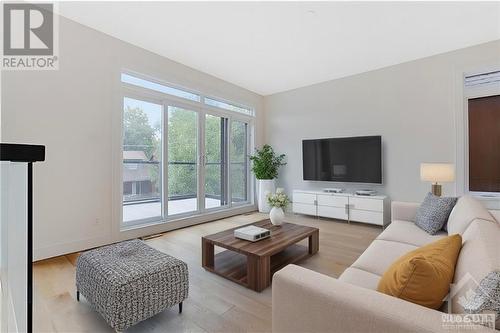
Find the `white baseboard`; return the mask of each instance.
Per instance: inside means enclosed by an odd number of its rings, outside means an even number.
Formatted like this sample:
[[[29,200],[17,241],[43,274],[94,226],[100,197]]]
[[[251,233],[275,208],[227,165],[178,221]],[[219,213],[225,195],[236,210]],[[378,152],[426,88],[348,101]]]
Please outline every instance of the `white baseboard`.
[[[35,248],[33,252],[34,261],[37,261],[66,254],[71,253],[77,252],[88,249],[108,244],[112,242],[110,234],[105,236],[87,239],[64,243],[55,244],[47,247],[39,248]]]
[[[156,234],[189,226],[209,222],[257,210],[255,205],[249,205],[225,211],[214,212],[209,214],[186,218],[175,221],[137,228],[116,232],[112,235],[107,235],[100,237],[86,239],[70,242],[55,244],[47,247],[37,248],[34,249],[34,261],[37,261],[49,258],[77,252],[105,245],[120,241]]]

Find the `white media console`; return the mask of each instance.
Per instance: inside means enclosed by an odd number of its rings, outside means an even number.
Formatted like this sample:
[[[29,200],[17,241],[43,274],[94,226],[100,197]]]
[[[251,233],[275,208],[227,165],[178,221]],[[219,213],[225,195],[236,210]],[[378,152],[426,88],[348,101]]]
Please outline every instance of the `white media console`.
[[[293,190],[293,211],[294,213],[352,221],[361,222],[383,226],[389,224],[389,216],[390,204],[388,198],[380,195],[364,196],[348,193],[331,193],[319,191]]]

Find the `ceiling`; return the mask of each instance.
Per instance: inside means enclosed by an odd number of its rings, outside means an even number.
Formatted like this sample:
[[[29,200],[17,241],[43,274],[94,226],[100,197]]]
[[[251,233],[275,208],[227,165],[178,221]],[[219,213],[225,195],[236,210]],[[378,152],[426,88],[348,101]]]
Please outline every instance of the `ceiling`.
[[[376,69],[485,42],[500,38],[500,2],[253,2],[61,2],[58,7],[62,15],[130,43],[263,95],[267,95]]]

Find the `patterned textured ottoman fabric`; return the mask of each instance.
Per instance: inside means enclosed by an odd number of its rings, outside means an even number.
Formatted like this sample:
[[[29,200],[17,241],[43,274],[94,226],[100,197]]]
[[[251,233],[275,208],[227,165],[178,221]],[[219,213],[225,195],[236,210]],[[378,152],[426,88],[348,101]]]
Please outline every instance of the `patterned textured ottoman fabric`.
[[[76,288],[116,331],[122,331],[135,324],[151,317],[174,305],[181,303],[188,295],[188,269],[186,263],[154,249],[139,240],[131,240],[99,248],[82,253],[78,259],[76,270]]]

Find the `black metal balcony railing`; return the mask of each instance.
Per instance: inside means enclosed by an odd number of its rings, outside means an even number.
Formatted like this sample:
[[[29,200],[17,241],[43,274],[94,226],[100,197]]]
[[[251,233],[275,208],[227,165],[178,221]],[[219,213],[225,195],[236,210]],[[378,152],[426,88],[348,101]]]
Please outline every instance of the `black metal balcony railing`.
[[[144,203],[160,202],[161,198],[158,190],[145,193],[123,194],[123,205],[128,205]],[[123,160],[123,165],[154,165],[158,167],[158,176],[159,174],[160,161],[128,160]],[[182,200],[196,198],[197,196],[196,189],[193,189],[193,191],[188,193],[178,194],[168,196],[168,201],[177,200]],[[198,164],[196,162],[170,161],[167,165],[181,165],[194,167]],[[222,195],[214,193],[205,193],[206,197],[218,200],[222,200]],[[244,169],[246,166],[246,162],[230,162],[230,165],[241,165]],[[206,162],[205,165],[214,165],[223,166],[223,162]],[[246,198],[233,198],[233,201],[246,201]],[[137,169],[129,169],[133,171]],[[154,177],[150,174],[151,178]],[[151,181],[152,185],[153,181]]]

